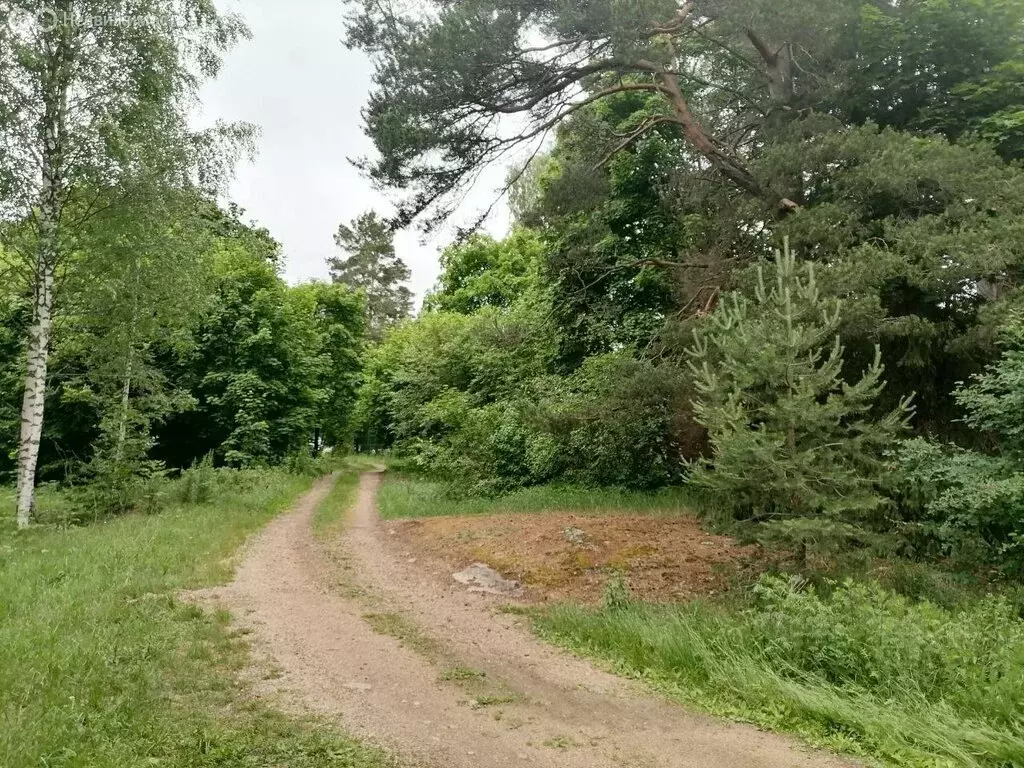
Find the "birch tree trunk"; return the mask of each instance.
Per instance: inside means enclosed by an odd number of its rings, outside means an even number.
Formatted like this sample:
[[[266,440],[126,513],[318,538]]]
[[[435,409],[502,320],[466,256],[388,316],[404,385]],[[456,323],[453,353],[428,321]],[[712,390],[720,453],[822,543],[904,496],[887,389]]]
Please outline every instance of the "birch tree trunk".
[[[133,370],[133,349],[129,347],[122,387],[119,418],[117,443],[115,450],[115,465],[119,468],[124,456],[124,449],[127,439],[127,433],[130,408],[130,399]]]
[[[42,211],[40,225],[34,312],[28,335],[26,379],[22,410],[18,468],[17,515],[19,528],[29,526],[34,505],[35,482],[42,432],[48,359],[52,327],[54,268],[59,245],[59,229],[56,215],[50,217],[44,227],[43,221],[48,215]]]
[[[67,104],[67,88],[62,63],[59,59],[49,80],[42,129],[42,176],[37,214],[38,239],[36,253],[33,319],[28,332],[26,375],[21,419],[17,487],[17,520],[20,528],[30,525],[35,499],[35,484],[44,417],[45,393],[53,316],[55,271],[60,256],[61,240],[60,226],[64,200],[63,153],[64,123]]]

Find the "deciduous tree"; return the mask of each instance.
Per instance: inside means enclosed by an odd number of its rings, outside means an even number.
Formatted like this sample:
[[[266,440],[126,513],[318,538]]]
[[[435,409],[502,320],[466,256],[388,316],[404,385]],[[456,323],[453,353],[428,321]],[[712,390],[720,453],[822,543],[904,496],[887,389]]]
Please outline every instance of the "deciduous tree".
[[[27,340],[27,361],[18,470],[18,521],[27,526],[33,505],[35,477],[43,424],[48,359],[52,331],[57,271],[70,252],[78,217],[93,212],[89,190],[113,186],[135,164],[137,153],[189,140],[185,126],[188,106],[203,78],[217,72],[220,54],[245,31],[236,17],[220,15],[208,0],[119,0],[20,0],[5,5],[6,14],[0,27],[0,189],[6,219],[31,221],[34,233],[31,250],[23,254],[33,297],[33,312]]]

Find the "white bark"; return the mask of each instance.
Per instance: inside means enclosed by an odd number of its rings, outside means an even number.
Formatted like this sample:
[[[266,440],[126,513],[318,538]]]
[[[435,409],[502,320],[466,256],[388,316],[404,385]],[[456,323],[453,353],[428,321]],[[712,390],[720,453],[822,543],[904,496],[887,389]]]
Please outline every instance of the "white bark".
[[[125,373],[122,387],[117,442],[115,452],[115,464],[120,465],[123,458],[124,448],[127,438],[127,429],[130,406],[130,396],[132,380],[133,366],[132,352],[129,348],[129,355],[126,365]]]
[[[53,318],[55,269],[60,255],[60,224],[63,211],[64,189],[62,143],[67,102],[67,90],[59,77],[53,76],[47,93],[43,127],[42,176],[37,214],[38,240],[36,254],[33,319],[28,332],[26,374],[19,447],[17,498],[17,517],[19,528],[30,524],[34,506],[36,475],[43,426],[47,369]]]
[[[56,238],[50,234],[44,237],[41,225],[36,296],[33,320],[29,329],[25,389],[23,402],[19,450],[17,504],[18,526],[23,527],[29,525],[34,504],[35,480],[43,425],[45,393],[49,349],[52,326],[53,292],[54,275],[52,254]]]

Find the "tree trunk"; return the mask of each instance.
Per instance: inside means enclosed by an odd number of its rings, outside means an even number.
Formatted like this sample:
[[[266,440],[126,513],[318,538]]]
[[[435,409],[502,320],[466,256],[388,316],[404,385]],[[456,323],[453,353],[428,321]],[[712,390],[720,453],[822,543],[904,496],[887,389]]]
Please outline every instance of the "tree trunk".
[[[130,397],[133,369],[133,349],[129,346],[122,388],[117,442],[114,457],[116,467],[121,464],[124,453],[124,448],[127,438],[127,429],[130,405]]]
[[[38,237],[35,257],[33,318],[28,332],[26,374],[18,462],[17,513],[18,526],[24,528],[30,524],[35,500],[35,483],[44,417],[45,394],[53,315],[55,272],[61,249],[61,222],[64,200],[63,146],[68,88],[63,62],[67,46],[60,45],[53,70],[46,83],[44,93],[45,108],[42,125],[41,182],[38,208],[36,214]]]
[[[140,274],[141,270],[140,257],[136,253],[133,258],[132,267],[133,288],[132,295],[132,310],[128,332],[121,398],[117,440],[114,454],[115,466],[120,467],[123,458],[127,435],[130,410],[130,396],[134,367],[134,354],[135,332],[139,316]]]
[[[32,322],[28,334],[26,378],[21,418],[21,433],[19,447],[17,505],[18,526],[23,528],[29,525],[34,505],[35,480],[43,425],[45,392],[49,349],[52,326],[54,272],[53,268],[58,232],[53,222],[45,227],[40,223],[39,255],[37,260],[36,297]]]

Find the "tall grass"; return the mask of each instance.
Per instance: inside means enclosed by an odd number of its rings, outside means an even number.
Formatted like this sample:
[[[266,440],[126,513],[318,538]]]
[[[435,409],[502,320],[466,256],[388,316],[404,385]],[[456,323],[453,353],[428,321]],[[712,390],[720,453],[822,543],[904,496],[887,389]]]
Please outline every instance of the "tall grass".
[[[828,594],[778,578],[764,577],[743,609],[705,603],[673,606],[629,605],[595,610],[572,606],[555,607],[536,617],[541,634],[577,651],[611,661],[619,671],[651,681],[682,699],[717,714],[752,721],[766,727],[800,733],[813,742],[848,752],[877,757],[892,765],[992,767],[1024,766],[1024,626],[1005,599],[990,597],[957,614],[926,603],[914,603],[876,585],[838,584]]]
[[[385,764],[381,756],[330,732],[284,716],[246,697],[236,671],[248,663],[245,640],[232,634],[225,615],[210,615],[179,600],[178,591],[223,583],[231,576],[234,554],[243,541],[308,488],[310,480],[278,471],[217,472],[206,504],[173,503],[159,515],[130,515],[83,528],[39,527],[20,534],[12,532],[10,497],[3,508],[0,530],[0,765],[16,767],[135,768],[146,765],[188,768],[211,766],[318,768],[341,766],[368,768]]]
[[[398,519],[443,516],[467,516],[506,513],[571,512],[592,513],[612,513],[677,514],[687,509],[682,489],[670,489],[654,493],[609,489],[595,489],[551,485],[526,488],[496,497],[453,497],[449,492],[449,486],[412,475],[389,473],[380,491],[379,500],[381,516],[386,519]]]

